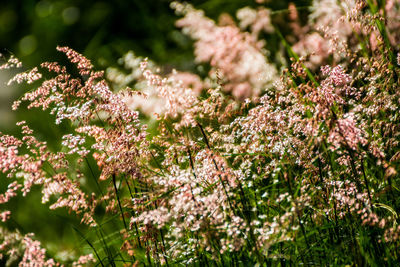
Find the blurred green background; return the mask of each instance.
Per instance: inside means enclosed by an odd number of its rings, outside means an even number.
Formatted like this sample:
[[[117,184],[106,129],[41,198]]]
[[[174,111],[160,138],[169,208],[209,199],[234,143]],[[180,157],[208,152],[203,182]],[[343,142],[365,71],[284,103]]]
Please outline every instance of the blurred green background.
[[[56,51],[56,45],[68,46],[90,58],[98,70],[117,65],[117,60],[131,49],[139,56],[146,56],[160,65],[181,70],[194,70],[192,41],[173,25],[178,18],[169,7],[170,0],[124,0],[102,1],[74,0],[44,0],[40,1],[28,0],[2,0],[0,6],[0,54],[13,54],[23,62],[25,69],[29,69],[45,61],[55,61],[66,63],[64,55]],[[71,225],[78,225],[79,221],[70,216],[63,210],[49,211],[46,205],[42,205],[39,192],[32,192],[25,198],[17,198],[10,202],[6,208],[13,211],[12,218],[6,225],[11,229],[18,229],[23,233],[34,232],[39,240],[45,244],[51,255],[63,253],[66,255],[85,242],[72,230]],[[11,112],[11,104],[30,87],[24,86],[6,86],[5,82],[12,76],[12,72],[2,71],[0,75],[0,131],[4,133],[18,135],[18,129],[14,126],[16,121],[25,120],[35,130],[37,138],[48,142],[50,148],[56,150],[60,148],[60,138],[69,128],[67,124],[55,125],[52,117],[45,112],[36,110],[28,111],[23,108],[16,112]],[[215,20],[223,13],[227,13],[234,17],[238,9],[247,6],[258,7],[254,0],[198,0],[189,2],[197,8],[203,9],[208,16]],[[263,6],[275,10],[274,23],[286,30],[288,0],[266,2]],[[271,53],[279,48],[280,42],[276,35],[266,36]],[[3,175],[0,179],[1,193],[9,182]],[[305,7],[310,5],[310,0],[295,1],[297,6]]]

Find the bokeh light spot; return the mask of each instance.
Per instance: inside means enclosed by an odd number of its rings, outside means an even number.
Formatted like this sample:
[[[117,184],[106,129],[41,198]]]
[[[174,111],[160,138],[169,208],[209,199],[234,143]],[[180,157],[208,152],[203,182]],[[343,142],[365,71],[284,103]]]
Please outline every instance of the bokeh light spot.
[[[31,35],[28,35],[24,37],[19,41],[19,47],[21,54],[26,55],[24,56],[29,55],[35,51],[37,47],[37,41],[35,36]]]
[[[50,15],[52,13],[53,9],[53,5],[47,1],[41,1],[37,3],[35,8],[36,10],[36,14],[40,17],[46,17]]]
[[[73,24],[78,21],[80,13],[79,9],[76,7],[72,7],[74,6],[70,7],[69,7],[63,10],[62,15],[63,20],[65,24],[69,25]]]

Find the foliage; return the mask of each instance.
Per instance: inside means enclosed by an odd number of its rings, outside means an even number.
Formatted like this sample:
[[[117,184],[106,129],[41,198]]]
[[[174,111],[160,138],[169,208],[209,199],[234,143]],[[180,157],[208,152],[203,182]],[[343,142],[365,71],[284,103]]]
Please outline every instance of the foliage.
[[[17,138],[3,133],[0,137],[0,168],[9,178],[8,190],[0,196],[0,203],[5,204],[19,193],[25,195],[36,188],[41,190],[43,203],[50,203],[49,209],[63,209],[77,216],[84,225],[74,228],[92,252],[82,251],[81,258],[62,262],[78,266],[91,263],[103,266],[132,265],[203,266],[224,265],[356,265],[393,266],[398,262],[400,228],[398,224],[399,200],[399,82],[400,66],[399,41],[400,1],[342,1],[313,1],[308,23],[302,22],[295,4],[289,4],[287,17],[291,31],[281,30],[274,22],[274,14],[263,1],[237,11],[237,22],[229,15],[221,16],[217,23],[189,4],[173,2],[171,6],[181,18],[176,23],[194,42],[195,63],[205,68],[204,75],[174,70],[170,73],[161,72],[155,63],[129,52],[120,61],[121,67],[109,67],[106,72],[96,71],[90,59],[67,47],[57,47],[75,67],[50,62],[18,74],[9,83],[27,82],[33,88],[13,104],[15,110],[24,102],[30,108],[49,110],[57,124],[67,123],[69,132],[63,135],[59,150],[52,149],[37,137],[25,121],[18,123],[22,136]],[[5,262],[20,261],[20,266],[41,265],[58,265],[33,238],[33,234],[22,234],[2,228],[2,249]],[[279,48],[270,52],[263,38],[280,38]],[[0,68],[19,68],[21,63],[11,56]],[[13,210],[3,210],[0,216],[5,223],[13,215]]]

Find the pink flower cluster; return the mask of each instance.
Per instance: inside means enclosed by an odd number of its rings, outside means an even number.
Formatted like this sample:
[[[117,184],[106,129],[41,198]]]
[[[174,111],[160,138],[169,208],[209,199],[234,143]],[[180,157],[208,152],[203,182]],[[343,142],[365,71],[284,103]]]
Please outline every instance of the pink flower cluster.
[[[195,9],[189,5],[184,5],[174,2],[172,6],[179,13],[184,14],[183,18],[177,21],[177,26],[183,28],[183,32],[191,36],[195,41],[195,54],[197,62],[209,62],[215,72],[217,69],[224,83],[224,90],[231,92],[238,99],[243,99],[254,96],[258,96],[265,87],[272,83],[276,78],[277,72],[274,66],[267,62],[266,57],[262,50],[263,43],[257,41],[256,37],[245,32],[241,32],[236,26],[218,26],[211,20],[204,16],[203,12]],[[262,18],[267,17],[267,14],[262,14]],[[270,30],[268,22],[265,27]],[[260,26],[253,29],[257,32]],[[250,25],[246,23],[241,26]]]
[[[312,4],[316,9],[322,2],[327,10],[312,9],[311,16],[312,28],[301,27],[295,8],[291,5],[290,16],[299,39],[293,50],[306,53],[300,59],[288,48],[293,64],[276,79],[276,67],[268,63],[262,42],[257,40],[262,30],[272,35],[271,12],[264,8],[244,8],[238,12],[240,30],[227,15],[219,25],[188,4],[172,3],[175,10],[185,16],[176,23],[195,40],[195,54],[197,62],[209,63],[213,71],[203,80],[196,75],[177,71],[164,75],[149,62],[127,53],[123,61],[132,72],[124,76],[114,69],[108,69],[111,86],[84,56],[66,47],[58,47],[77,67],[80,77],[75,77],[57,63],[44,63],[40,66],[53,75],[21,98],[31,106],[47,109],[54,115],[56,124],[69,120],[72,131],[64,134],[61,141],[62,152],[52,152],[44,142],[39,141],[25,122],[20,122],[22,138],[0,134],[0,170],[13,180],[0,196],[0,204],[4,204],[21,192],[24,197],[35,185],[41,186],[43,203],[51,202],[50,209],[64,208],[77,214],[83,223],[95,227],[109,221],[122,227],[111,231],[121,238],[112,241],[122,258],[127,255],[139,266],[145,255],[147,262],[159,264],[236,265],[248,263],[264,265],[268,262],[290,260],[290,264],[321,264],[324,257],[334,257],[339,249],[344,257],[353,252],[363,259],[368,252],[359,239],[367,230],[377,253],[381,242],[394,256],[399,247],[400,229],[397,225],[398,168],[400,157],[398,67],[394,56],[398,49],[387,42],[377,42],[377,50],[367,43],[370,37],[383,30],[379,20],[383,15],[359,1],[323,1]],[[57,266],[56,261],[45,258],[45,250],[30,235],[18,238],[24,249],[20,266]],[[37,68],[15,77],[14,81],[32,82],[41,77]],[[355,28],[362,37],[364,51],[351,49],[359,45],[349,31]],[[92,254],[78,259],[72,266],[80,266],[95,261]],[[328,27],[331,44],[316,31],[317,26]],[[155,125],[145,117],[140,116],[140,112],[158,112]],[[11,238],[5,238],[0,249],[18,253],[12,247]],[[11,215],[10,211],[2,211],[0,219],[5,222]],[[96,193],[88,186],[90,177],[96,184]],[[355,249],[350,250],[346,239],[352,240]],[[350,27],[336,33],[342,23]],[[124,87],[134,82],[136,91]],[[83,175],[89,168],[93,177]],[[326,60],[332,63],[318,69]],[[391,0],[386,5],[398,6]],[[376,23],[367,25],[367,18]]]
[[[55,266],[61,266],[52,259],[47,259],[46,261],[46,257],[45,255],[46,251],[45,249],[41,247],[41,243],[38,241],[32,240],[32,235],[26,235],[22,241],[22,242],[25,247],[25,249],[22,260],[19,264],[20,267],[46,266],[52,267]]]

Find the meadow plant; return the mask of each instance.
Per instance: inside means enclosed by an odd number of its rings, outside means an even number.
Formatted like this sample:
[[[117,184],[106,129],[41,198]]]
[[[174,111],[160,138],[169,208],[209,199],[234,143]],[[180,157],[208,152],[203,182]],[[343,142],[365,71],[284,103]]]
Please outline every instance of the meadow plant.
[[[77,215],[90,232],[100,233],[102,242],[93,243],[87,235],[80,234],[93,252],[74,261],[73,266],[95,263],[102,266],[176,265],[213,266],[359,265],[390,266],[399,262],[400,228],[398,214],[400,210],[398,169],[400,165],[399,92],[400,59],[399,52],[399,1],[314,1],[307,25],[301,25],[295,4],[287,9],[291,24],[290,44],[274,25],[274,12],[262,6],[255,9],[247,7],[237,11],[238,27],[232,18],[218,24],[188,4],[173,3],[172,8],[183,17],[176,22],[194,41],[196,63],[209,63],[210,72],[206,78],[187,72],[164,73],[151,61],[128,53],[119,61],[130,73],[111,68],[105,73],[95,70],[89,59],[67,47],[57,47],[77,69],[70,73],[67,67],[51,62],[16,75],[10,82],[27,82],[35,87],[13,104],[14,110],[24,101],[28,108],[41,108],[53,114],[56,124],[68,123],[72,130],[61,138],[61,151],[51,151],[45,141],[38,140],[26,122],[19,122],[22,138],[3,134],[0,138],[0,169],[10,180],[8,187],[0,196],[2,206],[20,193],[24,196],[35,186],[42,188],[42,203],[51,202],[50,209],[64,208]],[[20,261],[19,266],[57,266],[62,264],[46,257],[46,252],[31,234],[24,235],[1,228],[0,251],[11,262]],[[290,64],[278,74],[279,69],[267,56],[266,43],[260,40],[262,33],[281,37]],[[20,62],[13,56],[0,69],[20,67]],[[13,216],[12,210],[3,210],[0,215],[3,222]],[[106,237],[104,227],[111,222],[118,227]],[[95,188],[87,187],[89,180],[94,181]],[[93,168],[90,176],[83,175]]]

